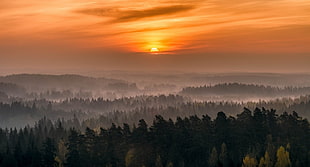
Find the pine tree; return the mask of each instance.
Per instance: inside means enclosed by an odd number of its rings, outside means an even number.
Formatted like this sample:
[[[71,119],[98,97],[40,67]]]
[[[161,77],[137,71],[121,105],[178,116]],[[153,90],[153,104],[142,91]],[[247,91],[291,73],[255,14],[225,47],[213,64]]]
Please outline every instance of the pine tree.
[[[81,166],[80,161],[80,155],[78,149],[78,133],[73,129],[72,128],[70,135],[68,139],[69,140],[67,144],[68,152],[67,156],[66,157],[67,161],[65,165],[65,166],[70,167],[79,167]]]
[[[135,154],[135,150],[134,149],[130,149],[127,153],[125,157],[125,165],[126,167],[130,167],[135,165],[134,162],[135,155],[133,154]]]
[[[229,166],[228,157],[228,153],[227,148],[225,143],[224,142],[221,146],[221,152],[219,156],[219,160],[223,167],[227,167]]]
[[[156,159],[156,162],[155,167],[163,167],[162,161],[160,155],[158,155]]]
[[[167,167],[173,167],[173,163],[172,162],[168,162],[166,166]]]
[[[258,167],[265,167],[265,164],[264,157],[260,157],[262,158],[260,159]]]
[[[269,154],[266,150],[264,157],[261,157],[259,164],[259,167],[272,167],[273,165],[269,156]]]
[[[253,158],[248,155],[243,159],[243,163],[242,167],[256,167],[257,166],[257,162],[255,158]]]
[[[58,143],[58,147],[57,151],[58,149],[56,159],[57,163],[58,161],[59,167],[63,167],[64,165],[65,159],[65,155],[66,155],[68,151],[65,145],[65,142],[62,140],[61,139]]]
[[[43,144],[42,156],[43,166],[46,167],[51,167],[56,166],[57,162],[55,161],[56,153],[56,148],[54,143],[52,139],[51,138],[47,138],[45,142]]]
[[[273,165],[273,164],[271,160],[268,152],[266,150],[264,157],[264,163],[265,167],[272,167]]]
[[[211,154],[209,158],[208,163],[210,167],[216,167],[218,164],[218,155],[217,151],[215,147],[213,147]]]
[[[286,149],[282,146],[281,145],[277,151],[277,161],[275,165],[275,167],[290,167],[291,165],[291,163],[289,157],[289,152],[285,150]]]

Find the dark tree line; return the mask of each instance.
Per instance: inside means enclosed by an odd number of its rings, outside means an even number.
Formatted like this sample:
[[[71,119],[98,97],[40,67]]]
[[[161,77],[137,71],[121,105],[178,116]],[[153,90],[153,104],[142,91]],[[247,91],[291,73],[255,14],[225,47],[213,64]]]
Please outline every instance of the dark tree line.
[[[277,166],[281,163],[293,166],[310,166],[310,129],[309,122],[301,117],[295,112],[289,114],[285,112],[278,116],[275,110],[257,109],[253,111],[246,109],[235,117],[229,116],[220,111],[214,120],[207,115],[200,116],[179,117],[174,121],[170,119],[165,119],[158,114],[151,124],[147,124],[142,118],[135,127],[125,123],[121,127],[114,124],[108,128],[76,130],[80,127],[72,127],[69,131],[63,127],[64,121],[59,120],[54,123],[46,118],[41,120],[33,127],[26,127],[22,129],[0,129],[0,166],[45,166],[104,167],[142,167],[193,166],[191,167],[212,166],[250,166],[254,164],[254,166],[268,164],[272,166]]]
[[[51,101],[43,99],[37,99],[28,101],[26,100],[15,99],[11,102],[0,101],[0,127],[21,127],[27,124],[33,125],[35,121],[45,116],[50,119],[55,120],[59,118],[69,119],[76,115],[80,119],[86,119],[100,115],[114,112],[115,111],[127,111],[134,110],[140,108],[165,108],[171,106],[176,106],[181,104],[185,102],[185,100],[182,96],[174,95],[161,95],[157,96],[138,96],[129,98],[125,97],[120,99],[110,100],[101,98],[87,99],[81,99],[75,98],[71,99],[67,99],[63,101]],[[0,93],[0,100],[1,98],[1,91]]]
[[[297,96],[309,94],[310,92],[310,87],[283,87],[285,88],[267,86],[261,85],[250,84],[234,83],[222,83],[224,84],[219,84],[207,86],[207,85],[196,87],[189,87],[183,88],[180,94],[187,95],[199,95],[203,96],[218,95],[245,95],[249,96],[250,95],[258,97],[273,97],[290,96],[297,95]]]

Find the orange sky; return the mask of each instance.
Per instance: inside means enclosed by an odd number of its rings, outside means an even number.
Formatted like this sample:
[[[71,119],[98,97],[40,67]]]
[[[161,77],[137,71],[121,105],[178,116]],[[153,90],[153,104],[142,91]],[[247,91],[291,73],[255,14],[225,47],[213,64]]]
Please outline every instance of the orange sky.
[[[53,1],[31,0],[0,0],[0,70],[4,73],[29,72],[68,72],[89,70],[154,70],[158,71],[171,70],[177,71],[224,72],[240,71],[249,72],[310,72],[310,0],[236,0],[232,1],[214,0],[122,0],[57,0]],[[149,54],[150,48],[159,48],[160,54]]]

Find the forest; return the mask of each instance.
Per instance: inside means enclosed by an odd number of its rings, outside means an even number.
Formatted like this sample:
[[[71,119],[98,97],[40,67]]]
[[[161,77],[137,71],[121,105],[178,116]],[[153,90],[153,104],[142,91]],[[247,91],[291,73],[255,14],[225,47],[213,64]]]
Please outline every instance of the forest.
[[[282,88],[267,86],[250,84],[230,83],[225,83],[223,84],[219,84],[212,86],[206,86],[206,85],[198,87],[187,87],[182,89],[181,93],[186,94],[214,94],[218,95],[225,94],[236,94],[241,95],[246,94],[250,95],[250,94],[258,96],[272,96],[279,95],[277,96],[300,94],[309,94],[310,90],[310,87],[288,87]]]
[[[175,121],[156,115],[152,124],[147,124],[142,118],[132,127],[125,123],[121,126],[112,125],[108,128],[103,128],[78,130],[79,122],[72,123],[70,129],[62,127],[65,122],[60,120],[53,122],[45,118],[38,121],[34,127],[27,126],[21,129],[0,129],[0,166],[65,166],[80,167],[95,166],[114,167],[145,166],[154,167],[191,166],[195,167],[206,166],[295,166],[309,166],[310,144],[309,122],[294,112],[290,114],[286,113],[277,115],[275,110],[269,110],[256,108],[253,112],[245,107],[243,111],[235,117],[228,116],[223,112],[218,112],[215,120],[205,114],[201,117],[194,115],[182,118],[178,117]]]
[[[257,98],[261,99],[274,98],[279,98],[284,96],[287,97],[293,97],[310,94],[310,87],[291,87],[293,86],[279,87],[252,84],[230,83],[224,83],[220,84],[210,85],[208,87],[207,85],[196,87],[184,87],[180,93],[182,95],[189,96],[195,99],[216,99],[214,98],[223,99],[237,100],[244,99],[252,99]]]
[[[176,81],[171,84],[163,81],[159,77],[168,78],[160,75],[156,80],[161,82],[142,81],[134,77],[129,80],[87,77],[75,75],[36,75],[23,74],[0,77],[0,166],[7,167],[103,167],[219,167],[286,167],[293,166],[308,167],[310,163],[310,127],[309,123],[310,113],[310,88],[306,85],[297,86],[283,85],[254,84],[250,82],[228,82],[222,83],[217,80],[203,84],[196,82],[190,83],[179,76],[169,77]]]
[[[276,109],[278,113],[297,111],[303,117],[309,119],[310,115],[309,111],[310,105],[310,96],[301,96],[297,98],[285,98],[266,101],[252,102],[235,102],[223,101],[219,102],[205,101],[201,102],[197,101],[192,101],[185,97],[177,95],[162,95],[158,96],[148,96],[126,97],[119,99],[111,100],[99,98],[97,99],[84,99],[78,98],[68,99],[59,102],[42,99],[22,101],[24,100],[9,99],[13,102],[0,102],[0,127],[14,127],[23,127],[26,125],[34,125],[36,121],[44,117],[55,121],[58,119],[70,120],[74,117],[84,121],[87,126],[94,128],[99,126],[104,127],[108,127],[113,123],[121,126],[124,123],[133,124],[143,118],[147,123],[151,123],[155,115],[162,115],[166,120],[170,118],[174,120],[178,117],[186,117],[194,114],[200,116],[207,114],[212,118],[216,117],[217,113],[223,111],[229,115],[236,116],[245,107],[253,110],[256,108]]]

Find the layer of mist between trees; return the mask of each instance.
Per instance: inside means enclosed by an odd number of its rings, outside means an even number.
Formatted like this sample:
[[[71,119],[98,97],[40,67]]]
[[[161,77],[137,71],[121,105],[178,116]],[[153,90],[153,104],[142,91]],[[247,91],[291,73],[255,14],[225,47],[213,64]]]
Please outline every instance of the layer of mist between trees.
[[[208,86],[209,84],[214,85],[220,83],[240,83],[249,84],[268,85],[276,87],[294,86],[299,87],[306,87],[310,86],[310,74],[301,74],[295,73],[291,74],[279,73],[193,73],[171,72],[154,72],[152,73],[148,72],[142,73],[144,72],[112,71],[108,71],[104,72],[92,73],[93,75],[98,76],[105,76],[109,78],[121,79],[136,83],[141,86],[150,85],[154,83],[164,83],[173,84],[181,88],[189,86],[199,86],[207,84]]]
[[[283,88],[259,85],[234,83],[227,83],[223,84],[217,84],[213,86],[187,87],[182,89],[178,94],[185,96],[193,100],[208,101],[237,101],[242,102],[250,101],[269,100],[284,97],[298,97],[298,96],[310,94],[310,87],[285,87]],[[82,99],[96,98],[100,97],[111,100],[116,99],[120,95],[129,97],[132,95],[136,96],[140,94],[147,94],[151,95],[154,94],[147,91],[152,91],[157,92],[158,95],[161,92],[166,92],[166,90],[161,90],[161,88],[175,88],[171,85],[156,85],[156,84],[151,87],[146,87],[143,91],[138,89],[134,84],[129,85],[124,83],[118,84],[108,85],[108,91],[100,90],[96,93],[96,91],[82,90],[48,90],[41,92],[29,92],[23,87],[10,83],[0,83],[0,101],[5,102],[13,101],[18,100],[25,100],[44,99],[54,101],[62,101],[75,98]]]
[[[6,96],[12,98],[20,98],[28,100],[39,99],[43,99],[59,101],[71,98],[96,98],[100,97],[112,100],[117,98],[141,95],[177,94],[189,96],[195,100],[201,100],[220,101],[224,100],[243,101],[248,101],[261,99],[268,100],[273,98],[288,97],[297,97],[301,95],[309,94],[310,90],[310,75],[302,74],[295,75],[289,74],[261,74],[257,73],[231,74],[168,74],[152,74],[147,76],[142,74],[128,73],[125,75],[114,73],[106,76],[105,78],[101,77],[97,78],[77,75],[53,75],[31,74],[23,74],[11,75],[0,77],[0,98],[4,100]],[[200,86],[202,85],[211,85],[209,86]]]
[[[44,166],[91,167],[95,166],[114,167],[157,167],[186,166],[199,167],[203,166],[214,167],[267,166],[291,166],[306,167],[310,165],[310,146],[309,142],[310,136],[309,122],[301,117],[295,112],[277,115],[275,110],[256,109],[252,111],[246,108],[235,117],[228,116],[223,112],[218,112],[213,120],[207,114],[200,117],[195,115],[182,118],[178,117],[175,121],[171,119],[165,119],[157,114],[151,123],[147,123],[142,119],[136,122],[136,126],[131,127],[126,123],[119,126],[112,124],[108,127],[94,129],[90,128],[80,129],[81,124],[76,120],[71,122],[70,129],[63,126],[68,126],[68,121],[59,120],[54,123],[46,118],[39,120],[35,126],[18,129],[0,129],[0,166]]]
[[[143,118],[149,123],[156,114],[162,115],[166,118],[172,118],[188,116],[192,114],[196,114],[200,115],[207,114],[214,118],[217,112],[224,111],[231,115],[236,115],[243,107],[247,107],[251,109],[258,107],[272,108],[276,109],[281,113],[287,111],[297,111],[306,118],[309,118],[309,97],[300,95],[310,93],[310,87],[277,87],[249,84],[230,83],[222,84],[216,84],[212,86],[188,87],[184,88],[179,94],[169,95],[154,95],[163,92],[175,92],[178,88],[176,85],[155,83],[157,84],[145,85],[142,89],[138,88],[136,84],[118,79],[95,78],[76,75],[45,75],[23,74],[19,75],[12,75],[0,78],[0,127],[21,127],[26,124],[33,125],[39,118],[46,117],[52,120],[62,119],[67,120],[75,117],[81,120],[92,120],[93,117],[99,117],[106,122],[101,124],[101,126],[107,126],[112,122],[120,125],[124,122],[133,123]],[[281,98],[281,97],[299,96],[297,98]],[[261,99],[251,102],[250,98]],[[263,100],[269,98],[273,100]],[[137,96],[144,93],[145,95]]]
[[[183,117],[195,114],[199,116],[207,114],[213,118],[216,117],[217,112],[223,111],[232,116],[238,114],[242,108],[246,107],[250,109],[254,109],[257,107],[269,109],[276,109],[280,114],[284,112],[296,111],[302,116],[306,118],[310,118],[309,110],[310,106],[310,96],[304,96],[294,99],[286,98],[269,101],[251,102],[242,103],[236,102],[193,102],[181,96],[175,95],[166,96],[163,95],[159,96],[141,96],[111,100],[105,100],[101,98],[95,99],[70,99],[60,102],[55,102],[44,100],[20,101],[16,101],[9,103],[0,103],[0,127],[21,127],[27,124],[33,125],[37,120],[46,117],[52,120],[62,119],[66,120],[71,119],[74,117],[81,121],[87,122],[87,126],[94,128],[99,127],[106,127],[113,123],[120,125],[125,122],[132,124],[140,119],[144,119],[150,124],[155,115],[161,115],[165,118],[170,118],[174,119],[179,116]]]
[[[96,98],[101,97],[105,99],[112,99],[131,96],[144,95],[153,95],[175,93],[181,90],[176,85],[167,83],[160,82],[158,83],[154,82],[151,84],[144,84],[143,81],[139,82],[134,82],[126,81],[122,79],[117,79],[98,77],[100,78],[89,77],[77,75],[53,75],[31,74],[19,74],[15,75],[11,75],[0,77],[0,90],[1,94],[5,94],[9,97],[21,98],[28,99],[42,99],[42,98],[50,100],[63,100],[69,98]]]
[[[281,87],[283,88],[260,85],[249,84],[233,83],[225,83],[223,84],[218,84],[211,86],[205,86],[207,85],[196,87],[189,87],[183,88],[180,94],[182,95],[189,96],[194,99],[203,100],[222,100],[245,101],[253,101],[253,99],[261,100],[268,99],[272,99],[284,97],[296,97],[302,95],[306,95],[310,94],[310,87]]]
[[[101,78],[95,78],[76,75],[50,75],[28,74],[21,74],[17,75],[11,75],[3,77],[0,77],[0,90],[1,94],[5,94],[9,97],[21,98],[26,99],[38,99],[61,100],[69,98],[86,98],[103,97],[111,99],[118,98],[124,96],[130,96],[140,94],[138,89],[135,83],[130,83],[126,81],[113,79]]]

